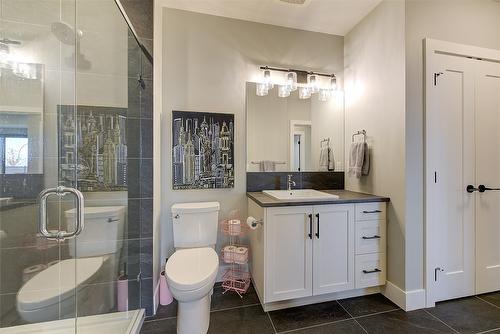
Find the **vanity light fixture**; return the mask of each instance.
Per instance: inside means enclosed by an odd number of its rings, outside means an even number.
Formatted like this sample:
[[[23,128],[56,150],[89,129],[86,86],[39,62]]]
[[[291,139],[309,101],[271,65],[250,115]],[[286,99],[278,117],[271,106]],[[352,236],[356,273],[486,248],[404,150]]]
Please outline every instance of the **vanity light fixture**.
[[[308,75],[308,85],[311,91],[311,93],[317,93],[320,91],[319,84],[318,80],[317,75],[313,74],[309,74],[311,75]]]
[[[324,102],[328,101],[330,99],[331,95],[331,90],[329,89],[320,89],[319,93],[318,94],[318,100]]]
[[[286,85],[287,89],[291,92],[297,90],[297,73],[292,71],[289,71],[286,75]]]
[[[267,96],[269,91],[269,90],[266,84],[264,83],[257,83],[256,86],[256,95],[259,96]]]
[[[321,101],[326,101],[330,98],[332,94],[337,88],[336,78],[335,74],[329,74],[293,69],[288,69],[265,66],[261,66],[263,78],[256,84],[256,94],[259,96],[264,96],[268,95],[269,91],[274,88],[274,84],[278,84],[278,97],[286,97],[290,96],[290,93],[298,89],[299,89],[299,99],[308,99],[314,94],[318,94],[318,99]],[[285,72],[283,79],[276,82],[273,82],[271,74],[273,71],[280,72]],[[329,81],[321,80],[321,77],[329,78]]]
[[[289,97],[291,93],[291,91],[289,90],[287,85],[279,85],[278,88],[278,96],[281,97]]]
[[[306,86],[307,87],[299,87],[299,99],[309,99],[311,96],[311,90],[310,88]]]
[[[274,85],[271,78],[271,72],[267,67],[264,71],[263,85],[264,83],[269,91],[270,90],[275,87],[274,86]]]

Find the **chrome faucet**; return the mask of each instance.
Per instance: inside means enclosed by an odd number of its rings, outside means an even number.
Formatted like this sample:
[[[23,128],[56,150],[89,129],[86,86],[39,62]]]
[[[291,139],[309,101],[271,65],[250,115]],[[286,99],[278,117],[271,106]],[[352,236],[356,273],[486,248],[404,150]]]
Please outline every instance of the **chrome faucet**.
[[[290,191],[292,190],[292,186],[295,187],[296,185],[295,181],[292,180],[293,175],[291,174],[289,174],[288,177],[287,186],[287,190]]]

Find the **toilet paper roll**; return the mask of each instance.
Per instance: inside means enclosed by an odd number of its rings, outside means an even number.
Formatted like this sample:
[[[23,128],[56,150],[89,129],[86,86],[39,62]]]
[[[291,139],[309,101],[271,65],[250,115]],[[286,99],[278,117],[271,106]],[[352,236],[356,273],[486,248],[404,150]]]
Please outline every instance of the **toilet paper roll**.
[[[247,262],[248,258],[248,248],[246,247],[240,246],[235,249],[234,262],[241,264],[243,264]]]
[[[227,247],[226,245],[223,249],[224,258],[223,258],[225,262],[230,263],[234,261],[234,255],[237,247],[229,245]]]
[[[43,264],[38,264],[24,269],[23,272],[23,278],[22,276],[23,283],[25,283],[37,274],[43,270],[47,268],[47,266]]]
[[[246,222],[250,229],[254,230],[258,228],[259,225],[257,221],[258,220],[251,216],[249,216],[246,221]]]

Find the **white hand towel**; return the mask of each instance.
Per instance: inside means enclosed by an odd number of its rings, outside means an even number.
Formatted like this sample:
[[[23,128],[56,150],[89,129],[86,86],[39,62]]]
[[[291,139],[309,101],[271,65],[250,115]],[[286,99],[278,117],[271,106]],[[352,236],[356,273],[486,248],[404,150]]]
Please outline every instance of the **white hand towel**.
[[[320,153],[319,166],[319,170],[322,171],[327,171],[329,167],[329,148],[327,147],[323,147],[325,148],[321,148]]]
[[[335,169],[335,160],[333,152],[334,151],[330,148],[328,148],[328,171],[334,171]]]
[[[259,163],[260,171],[263,172],[275,172],[276,170],[276,163],[273,161],[268,160],[264,160]]]
[[[348,175],[357,177],[355,178],[360,178],[362,174],[362,169],[364,160],[365,152],[364,153],[365,143],[363,142],[355,142],[351,144],[349,158],[349,168]]]

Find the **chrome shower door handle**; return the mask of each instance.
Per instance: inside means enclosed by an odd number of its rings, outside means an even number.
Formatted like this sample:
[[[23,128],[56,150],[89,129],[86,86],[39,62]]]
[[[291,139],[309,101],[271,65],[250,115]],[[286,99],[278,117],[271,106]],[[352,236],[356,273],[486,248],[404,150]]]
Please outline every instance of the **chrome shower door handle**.
[[[84,196],[78,189],[60,186],[55,188],[49,188],[42,191],[39,195],[39,202],[40,206],[39,215],[39,232],[46,238],[52,240],[62,240],[72,238],[80,234],[84,228]],[[72,232],[62,231],[54,232],[50,232],[47,227],[47,198],[53,194],[62,197],[68,194],[73,194],[76,199],[76,229]]]

